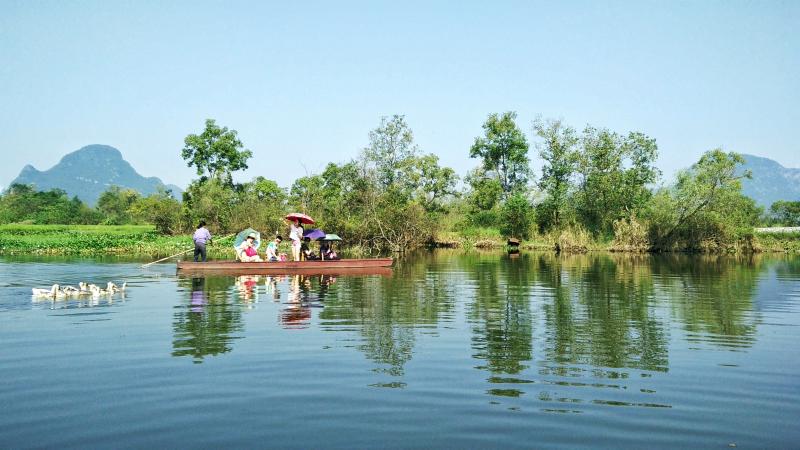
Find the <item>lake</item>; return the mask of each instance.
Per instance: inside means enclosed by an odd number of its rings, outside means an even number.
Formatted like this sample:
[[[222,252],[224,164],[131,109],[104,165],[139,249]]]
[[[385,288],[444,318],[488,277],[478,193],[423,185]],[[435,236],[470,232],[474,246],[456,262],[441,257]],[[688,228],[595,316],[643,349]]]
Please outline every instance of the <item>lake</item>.
[[[0,259],[0,448],[103,448],[246,447],[289,448],[730,448],[800,448],[800,258],[779,256],[591,255],[559,256],[549,253],[507,254],[439,250],[415,253],[397,262],[389,276],[213,276],[189,278],[176,275],[174,263],[140,269],[140,261],[73,259]],[[54,283],[77,285],[78,281],[127,283],[125,294],[74,299],[35,299],[30,287],[48,287]]]

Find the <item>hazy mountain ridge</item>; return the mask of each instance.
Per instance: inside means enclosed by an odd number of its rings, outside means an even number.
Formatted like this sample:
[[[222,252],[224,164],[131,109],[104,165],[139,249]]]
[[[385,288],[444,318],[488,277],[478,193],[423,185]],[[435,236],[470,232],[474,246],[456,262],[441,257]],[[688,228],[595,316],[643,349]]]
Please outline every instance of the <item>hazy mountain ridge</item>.
[[[775,161],[768,158],[747,154],[742,154],[746,162],[739,172],[749,169],[752,173],[752,179],[745,179],[742,183],[744,194],[752,198],[760,205],[769,208],[772,203],[779,200],[796,201],[800,200],[800,169],[794,168],[787,168]]]
[[[166,185],[158,177],[143,177],[123,157],[119,150],[110,146],[96,144],[87,146],[66,155],[56,165],[45,171],[40,171],[30,165],[26,165],[12,183],[33,184],[37,190],[63,189],[70,197],[76,196],[93,207],[102,193],[114,185],[135,190],[144,195],[155,193],[160,188],[171,190],[176,198],[181,199],[182,190],[174,185]]]

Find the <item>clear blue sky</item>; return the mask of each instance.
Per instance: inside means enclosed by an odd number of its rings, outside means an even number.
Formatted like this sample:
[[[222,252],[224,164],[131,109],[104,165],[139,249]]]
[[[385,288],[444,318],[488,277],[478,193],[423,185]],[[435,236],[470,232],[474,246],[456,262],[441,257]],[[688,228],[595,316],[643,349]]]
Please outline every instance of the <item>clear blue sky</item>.
[[[531,123],[536,116],[559,118],[581,129],[586,123],[622,132],[637,130],[656,138],[660,148],[659,166],[668,175],[696,160],[703,151],[716,147],[770,157],[787,166],[800,167],[797,133],[800,123],[800,1],[573,2],[365,2],[102,1],[0,1],[0,151],[0,185],[7,186],[27,162],[47,170],[65,154],[93,142],[117,147],[141,174],[184,186],[195,176],[179,157],[185,135],[201,131],[206,117],[237,130],[254,157],[240,180],[263,174],[286,187],[298,176],[319,171],[328,161],[343,162],[357,155],[382,115],[404,114],[422,151],[435,153],[461,175],[478,163],[468,158],[468,149],[489,112],[518,111],[519,126],[532,138]]]

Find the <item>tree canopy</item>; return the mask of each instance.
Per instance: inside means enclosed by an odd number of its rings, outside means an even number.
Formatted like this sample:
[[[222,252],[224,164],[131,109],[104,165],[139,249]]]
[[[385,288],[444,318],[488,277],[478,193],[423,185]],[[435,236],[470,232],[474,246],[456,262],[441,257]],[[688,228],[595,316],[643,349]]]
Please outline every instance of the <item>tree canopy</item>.
[[[243,148],[243,143],[238,139],[236,130],[230,130],[226,127],[219,127],[213,119],[206,119],[205,128],[201,134],[189,134],[184,141],[184,147],[181,153],[189,167],[195,167],[198,176],[206,176],[210,178],[217,178],[225,180],[229,180],[232,172],[248,168],[247,161],[252,155],[251,151]]]

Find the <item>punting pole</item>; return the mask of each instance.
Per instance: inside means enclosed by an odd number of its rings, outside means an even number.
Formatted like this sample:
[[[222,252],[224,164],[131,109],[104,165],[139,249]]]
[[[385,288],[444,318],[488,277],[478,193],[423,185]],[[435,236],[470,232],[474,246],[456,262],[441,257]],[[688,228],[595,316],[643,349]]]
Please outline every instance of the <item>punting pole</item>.
[[[173,255],[148,263],[142,265],[141,268],[145,268],[153,264],[167,260],[184,254],[194,250],[194,247],[189,249],[181,252],[177,254]],[[236,235],[236,233],[233,233],[226,236],[217,239],[219,240],[223,240],[231,237]]]

